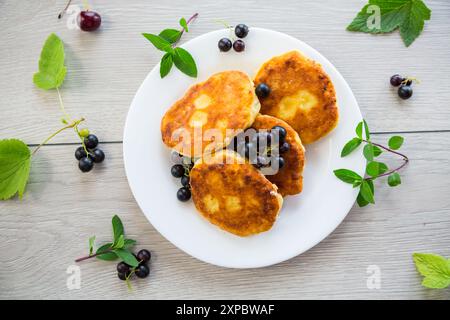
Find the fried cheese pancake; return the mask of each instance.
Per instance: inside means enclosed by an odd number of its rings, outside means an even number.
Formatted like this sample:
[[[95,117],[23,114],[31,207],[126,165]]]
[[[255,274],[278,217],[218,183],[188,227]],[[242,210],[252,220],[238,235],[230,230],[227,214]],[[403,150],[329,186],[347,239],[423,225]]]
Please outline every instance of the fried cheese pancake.
[[[183,97],[172,105],[163,118],[161,124],[162,141],[169,147],[188,157],[197,157],[204,153],[209,153],[215,150],[221,149],[229,143],[235,135],[232,130],[242,130],[248,128],[253,122],[260,109],[260,104],[254,92],[253,82],[246,73],[239,71],[224,71],[213,75],[205,81],[191,86]]]
[[[334,129],[338,122],[338,109],[336,101],[336,93],[333,85],[329,77],[322,68],[320,64],[307,58],[298,51],[291,51],[282,55],[274,57],[261,66],[254,80],[256,86],[261,83],[265,83],[270,87],[271,91],[268,97],[261,99],[261,113],[279,118],[285,121],[299,133],[302,143],[307,144],[318,140]]]
[[[261,173],[234,151],[223,150],[214,154],[208,161],[201,159],[196,162],[190,173],[190,182],[194,204],[203,217],[213,224],[228,232],[242,237],[257,234],[269,230],[273,225],[282,206],[283,198],[277,191],[277,187],[264,177]]]
[[[284,166],[278,170],[278,172],[274,175],[266,175],[266,178],[278,187],[278,191],[282,196],[299,194],[302,190],[303,186],[303,175],[302,177],[305,161],[305,150],[297,132],[288,124],[284,121],[274,117],[266,115],[258,115],[252,127],[258,130],[264,129],[269,130],[275,126],[281,126],[286,129],[287,134],[285,141],[290,144],[290,148],[288,152],[281,154],[285,162]]]

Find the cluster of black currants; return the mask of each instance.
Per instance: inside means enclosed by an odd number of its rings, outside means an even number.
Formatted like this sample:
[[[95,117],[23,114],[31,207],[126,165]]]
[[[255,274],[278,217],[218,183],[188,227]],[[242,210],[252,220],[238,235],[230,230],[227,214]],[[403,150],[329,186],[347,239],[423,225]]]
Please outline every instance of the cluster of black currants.
[[[134,268],[122,261],[117,264],[117,275],[120,280],[126,280],[130,278],[134,274],[139,278],[145,278],[149,275],[150,271],[148,264],[151,258],[151,252],[145,249],[141,249],[135,256],[139,262],[138,266]]]
[[[399,87],[398,90],[398,96],[403,99],[408,99],[412,96],[413,92],[412,85],[414,78],[405,78],[398,74],[394,74],[390,79],[390,84],[395,87]]]
[[[249,29],[247,25],[243,24],[239,24],[235,27],[234,31],[235,35],[240,39],[236,39],[233,43],[229,38],[223,38],[219,40],[218,44],[219,50],[223,52],[228,52],[233,46],[233,49],[237,52],[241,52],[245,50],[245,42],[241,39],[246,37],[249,33]]]
[[[103,162],[105,158],[105,154],[101,149],[97,148],[99,142],[97,136],[92,134],[88,134],[88,135],[84,137],[84,145],[77,148],[75,152],[75,157],[79,162],[79,169],[83,172],[88,172],[93,169],[94,163],[99,163]]]
[[[239,137],[234,137],[233,150],[244,156],[257,168],[270,167],[274,162],[280,170],[285,164],[285,160],[281,155],[288,152],[291,146],[286,140],[287,132],[285,128],[281,126],[275,126],[269,131],[261,131],[253,132],[253,134],[245,134],[250,130],[255,130],[251,128],[244,132],[244,139],[239,139]]]
[[[194,164],[191,159],[180,154],[176,152],[172,152],[172,160],[175,164],[171,168],[171,172],[172,176],[176,178],[180,178],[182,186],[177,192],[177,196],[178,200],[184,202],[188,201],[191,197],[190,178],[189,174]]]

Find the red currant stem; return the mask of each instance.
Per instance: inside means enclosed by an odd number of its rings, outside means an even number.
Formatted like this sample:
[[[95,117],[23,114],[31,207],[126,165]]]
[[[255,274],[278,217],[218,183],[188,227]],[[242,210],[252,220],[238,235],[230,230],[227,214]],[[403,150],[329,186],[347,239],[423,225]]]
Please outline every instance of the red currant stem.
[[[367,180],[374,180],[381,177],[385,176],[389,176],[391,174],[400,170],[404,167],[409,163],[409,158],[405,155],[401,153],[384,146],[383,145],[362,139],[363,142],[370,143],[389,152],[393,153],[402,157],[404,162],[398,167],[375,177],[369,177],[364,179]]]
[[[76,126],[80,123],[86,119],[82,118],[78,119],[80,120],[76,120],[69,124],[59,129],[53,133],[48,137],[40,144],[34,149],[31,155],[33,156],[39,149],[54,137],[63,131],[67,129],[72,128]]]
[[[79,262],[95,257],[112,251],[113,250],[112,248],[101,252],[97,252],[97,253],[82,257],[75,260],[75,262]]]
[[[72,0],[69,0],[64,9],[59,13],[58,18],[59,19],[61,19],[64,14],[67,10],[70,5]]]

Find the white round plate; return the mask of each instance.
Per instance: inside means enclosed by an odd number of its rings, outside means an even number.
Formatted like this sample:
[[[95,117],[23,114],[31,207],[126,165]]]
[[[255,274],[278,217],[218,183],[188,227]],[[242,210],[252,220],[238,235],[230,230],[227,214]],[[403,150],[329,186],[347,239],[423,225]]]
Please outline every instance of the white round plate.
[[[159,64],[150,72],[137,92],[131,105],[125,125],[123,149],[126,174],[135,199],[150,222],[163,236],[185,252],[203,261],[220,266],[236,268],[250,268],[267,266],[281,262],[303,253],[324,239],[340,224],[351,208],[359,190],[335,178],[333,169],[349,168],[363,175],[365,162],[359,151],[344,158],[340,158],[340,152],[345,143],[355,135],[354,129],[362,117],[356,100],[349,86],[333,65],[318,52],[303,42],[285,34],[260,28],[251,28],[245,40],[246,46],[245,52],[237,53],[232,50],[226,53],[219,52],[217,45],[219,39],[230,36],[229,30],[218,30],[200,36],[181,45],[192,54],[198,66],[198,79],[190,78],[174,67],[168,76],[161,80],[159,73]],[[214,73],[230,69],[243,70],[253,77],[261,64],[272,57],[294,49],[319,62],[330,77],[336,89],[340,115],[339,125],[333,132],[318,142],[306,146],[306,164],[304,172],[304,188],[302,194],[286,197],[279,216],[272,229],[259,235],[242,238],[223,231],[205,220],[196,210],[192,201],[184,203],[177,200],[176,192],[180,185],[179,179],[173,178],[170,173],[170,151],[161,141],[160,122],[166,110],[177,100],[182,97],[190,85],[205,80]]]

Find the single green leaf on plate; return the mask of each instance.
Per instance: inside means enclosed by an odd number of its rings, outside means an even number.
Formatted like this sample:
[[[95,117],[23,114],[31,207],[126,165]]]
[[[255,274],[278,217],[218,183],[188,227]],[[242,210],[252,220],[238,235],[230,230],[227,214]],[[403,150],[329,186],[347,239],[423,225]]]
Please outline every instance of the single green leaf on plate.
[[[408,46],[419,36],[423,29],[425,20],[431,19],[431,11],[422,0],[369,0],[347,28],[350,31],[357,31],[369,33],[386,33],[391,32],[400,27],[400,34],[406,46]]]
[[[363,180],[360,187],[360,192],[362,197],[368,202],[373,204],[375,203],[374,198],[374,193],[373,189],[370,184],[367,180]]]
[[[114,251],[117,255],[123,261],[127,264],[133,267],[137,267],[139,264],[139,262],[130,251],[122,248],[123,249],[115,249]]]
[[[388,185],[392,187],[394,187],[400,184],[401,184],[401,180],[400,175],[396,172],[395,172],[390,175],[389,174],[388,181]]]
[[[22,199],[29,176],[31,162],[31,155],[30,150],[26,144],[20,140],[16,139],[4,139],[0,141],[0,199],[5,200],[13,197],[17,193]]]
[[[112,223],[114,239],[114,244],[116,244],[120,237],[124,235],[124,228],[121,219],[116,215],[114,215],[112,219]]]
[[[65,54],[64,51],[64,45],[61,39],[53,33],[47,38],[47,39],[42,49],[39,61],[39,71],[34,74],[33,79],[34,84],[38,87],[46,90],[60,87],[64,80],[67,71],[64,65]]]
[[[180,19],[179,23],[182,28],[187,32],[188,32],[188,27],[186,19],[184,17]]]
[[[164,29],[158,36],[166,40],[170,43],[172,44],[176,42],[180,39],[181,35],[181,33],[179,30],[173,29]]]
[[[360,138],[354,138],[347,142],[346,144],[343,148],[341,152],[341,157],[344,157],[348,155],[358,147],[361,143],[362,142]]]
[[[357,137],[360,137],[358,138],[362,139],[362,132],[363,126],[363,122],[361,122],[363,121],[359,122],[355,130]]]
[[[114,247],[115,248],[123,248],[124,246],[124,235],[122,235],[124,234],[120,235],[117,241],[115,242]]]
[[[371,176],[374,177],[376,177],[388,171],[388,168],[386,164],[381,162],[373,161],[370,162],[369,161],[366,167],[366,173]]]
[[[92,255],[94,247],[95,239],[97,237],[93,236],[89,238],[89,255]]]
[[[433,288],[442,289],[448,287],[450,284],[450,260],[438,255],[433,254],[421,253],[413,253],[413,259],[417,269],[419,273],[425,277],[422,283],[422,285],[429,288]]]
[[[363,119],[364,130],[366,139],[368,141],[370,141],[370,132],[369,127],[365,119]]]
[[[174,49],[174,51],[173,60],[176,67],[182,72],[191,77],[197,77],[197,67],[195,62],[193,58],[189,52],[184,49],[180,47],[178,47]]]
[[[363,150],[363,154],[365,158],[369,161],[373,161],[375,155],[374,149],[372,143],[368,143],[364,146]]]
[[[141,34],[147,39],[159,50],[167,52],[172,52],[172,50],[173,50],[170,42],[160,36],[152,34],[146,33]]]
[[[135,245],[136,243],[136,241],[131,239],[125,239],[124,242],[123,248],[128,248]]]
[[[364,207],[368,205],[369,203],[362,195],[360,190],[357,197],[357,202],[360,207]],[[374,188],[373,181],[371,180],[366,180],[369,185],[370,188],[372,192],[373,195],[374,193]]]
[[[398,150],[402,145],[404,141],[404,138],[400,136],[393,136],[389,139],[388,144],[390,149],[394,150]]]
[[[362,181],[362,177],[360,175],[353,171],[346,169],[338,169],[333,171],[337,178],[338,178],[344,182],[351,184],[354,184],[358,182]]]
[[[161,60],[160,65],[160,77],[163,78],[169,73],[173,65],[173,57],[172,53],[166,53]]]
[[[103,245],[97,249],[96,254],[97,254],[96,258],[101,260],[110,261],[116,260],[118,257],[115,252],[111,251],[108,250],[111,249],[113,245],[113,243],[108,243],[104,245]]]
[[[382,149],[377,146],[376,146],[372,144],[373,154],[374,157],[377,157],[382,154],[383,150],[382,152]]]

